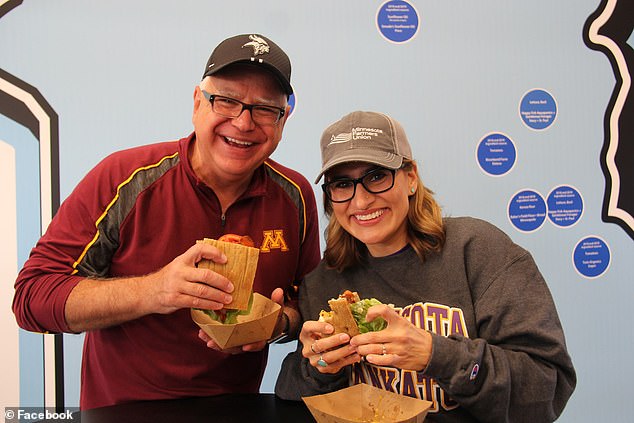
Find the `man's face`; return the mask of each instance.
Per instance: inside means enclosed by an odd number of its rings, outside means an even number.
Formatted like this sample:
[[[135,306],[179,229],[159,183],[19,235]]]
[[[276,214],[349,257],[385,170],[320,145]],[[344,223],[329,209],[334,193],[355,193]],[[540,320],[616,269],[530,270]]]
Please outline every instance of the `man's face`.
[[[274,76],[268,72],[248,65],[233,65],[229,68],[205,79],[202,84],[202,89],[213,95],[228,97],[248,104],[267,105],[286,109],[286,113],[277,124],[262,125],[254,122],[250,111],[244,109],[238,117],[230,118],[219,115],[213,111],[211,104],[203,95],[199,86],[194,93],[194,110],[192,119],[196,135],[196,140],[191,159],[192,165],[198,177],[210,185],[217,186],[223,183],[240,182],[250,178],[254,170],[266,160],[275,150],[281,139],[283,129],[289,109],[285,94]]]

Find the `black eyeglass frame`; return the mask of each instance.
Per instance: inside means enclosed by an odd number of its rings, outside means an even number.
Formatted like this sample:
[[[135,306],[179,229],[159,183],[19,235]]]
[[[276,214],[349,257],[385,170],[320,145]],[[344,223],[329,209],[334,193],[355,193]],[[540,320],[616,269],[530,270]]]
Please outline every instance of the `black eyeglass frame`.
[[[254,122],[261,124],[266,124],[277,125],[282,117],[285,115],[285,109],[276,106],[259,104],[249,104],[233,98],[225,96],[210,93],[202,89],[201,91],[203,95],[210,103],[214,112],[222,116],[230,118],[237,118],[243,113],[245,109],[249,111]],[[229,115],[218,112],[214,106],[214,101],[217,99],[226,99],[240,104],[242,107],[240,111],[237,115]],[[253,110],[254,109],[272,109],[278,112],[276,120],[273,122],[258,122],[256,117],[254,119]]]
[[[356,189],[358,184],[362,185],[367,192],[374,194],[379,194],[388,191],[394,187],[395,181],[395,173],[402,168],[394,169],[380,167],[371,170],[367,172],[359,178],[339,178],[326,182],[321,185],[322,189],[329,200],[333,203],[344,203],[352,200],[356,194]],[[387,171],[391,173],[392,181],[389,187],[378,191],[374,191],[366,186],[362,181],[369,176],[381,171]],[[345,200],[333,200],[328,189],[330,185],[342,182],[348,182],[353,184],[352,196]]]

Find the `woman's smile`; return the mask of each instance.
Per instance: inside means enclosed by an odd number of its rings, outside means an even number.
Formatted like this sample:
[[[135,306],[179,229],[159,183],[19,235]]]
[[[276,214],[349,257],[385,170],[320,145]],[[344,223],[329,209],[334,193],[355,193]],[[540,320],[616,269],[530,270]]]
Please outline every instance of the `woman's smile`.
[[[370,212],[357,213],[353,214],[353,218],[354,218],[362,223],[376,223],[378,218],[380,218],[384,213],[387,209],[380,209]]]

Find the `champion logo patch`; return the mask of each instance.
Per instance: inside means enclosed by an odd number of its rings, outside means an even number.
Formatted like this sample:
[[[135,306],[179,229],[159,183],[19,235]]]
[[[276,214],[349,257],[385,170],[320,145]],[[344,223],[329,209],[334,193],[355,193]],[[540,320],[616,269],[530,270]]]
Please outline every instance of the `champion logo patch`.
[[[476,379],[477,375],[479,372],[479,364],[475,363],[473,367],[470,374],[469,380],[472,381]]]

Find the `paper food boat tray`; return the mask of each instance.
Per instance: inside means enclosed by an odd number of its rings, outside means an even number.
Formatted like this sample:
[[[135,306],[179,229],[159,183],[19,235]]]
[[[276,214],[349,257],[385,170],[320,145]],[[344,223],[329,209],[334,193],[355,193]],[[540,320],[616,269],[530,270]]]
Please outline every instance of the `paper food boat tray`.
[[[373,387],[367,384],[358,384],[350,387],[326,394],[307,397],[302,398],[312,414],[318,423],[357,423],[361,422],[372,423],[422,423],[432,402],[426,401],[401,395]]]
[[[191,314],[193,321],[219,345],[223,349],[225,349],[250,343],[262,341],[270,339],[275,328],[281,309],[280,305],[265,297],[258,293],[254,293],[253,303],[251,313],[247,315],[242,315],[237,317],[238,323],[232,324],[223,324],[212,319],[206,314],[200,310],[192,309]]]

